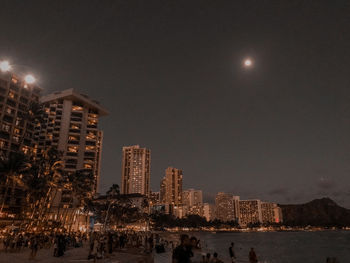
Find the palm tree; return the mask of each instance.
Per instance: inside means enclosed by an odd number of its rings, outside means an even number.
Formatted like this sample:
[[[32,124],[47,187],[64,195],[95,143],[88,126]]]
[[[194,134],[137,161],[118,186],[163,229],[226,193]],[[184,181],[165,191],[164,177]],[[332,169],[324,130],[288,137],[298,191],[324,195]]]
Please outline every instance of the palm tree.
[[[27,114],[26,113],[25,118],[26,120],[35,123],[33,122],[37,122],[41,123],[43,119],[43,114],[44,112],[43,107],[40,103],[36,102],[32,102],[29,106],[29,108]]]
[[[23,186],[23,177],[27,174],[30,167],[31,166],[26,156],[22,153],[10,153],[9,157],[5,159],[0,159],[0,172],[1,180],[4,184],[5,190],[3,197],[2,204],[0,210],[0,214],[2,213],[7,197],[9,188],[10,188],[11,184],[13,189],[15,188],[16,184],[22,186]]]
[[[70,231],[73,224],[72,220],[73,221],[77,214],[78,210],[84,208],[92,198],[93,194],[94,180],[94,176],[91,170],[77,170],[76,172],[68,175],[68,179],[70,187],[71,193],[71,198],[70,203],[75,202],[76,204],[74,212],[73,212],[70,217],[69,229]],[[67,219],[67,215],[63,218]],[[65,225],[66,220],[64,220]]]
[[[40,222],[43,223],[46,218],[48,209],[51,210],[52,203],[59,189],[63,188],[64,180],[64,173],[62,169],[61,153],[54,147],[51,147],[44,151],[38,159],[34,160],[30,172],[30,176],[28,176],[26,181],[27,195],[27,200],[30,204],[31,214],[30,218],[31,223],[28,227]]]
[[[118,184],[113,184],[106,193],[109,196],[116,196],[120,194],[120,189]]]

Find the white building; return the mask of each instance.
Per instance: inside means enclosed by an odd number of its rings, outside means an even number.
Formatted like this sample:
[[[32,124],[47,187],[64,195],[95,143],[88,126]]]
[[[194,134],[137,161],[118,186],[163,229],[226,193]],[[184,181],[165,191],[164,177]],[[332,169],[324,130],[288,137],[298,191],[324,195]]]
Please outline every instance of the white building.
[[[38,151],[37,153],[40,157],[41,151],[53,146],[63,153],[64,166],[64,170],[68,172],[74,172],[78,170],[85,170],[92,171],[95,179],[94,186],[94,193],[98,192],[100,173],[102,146],[103,135],[102,131],[98,129],[98,125],[99,117],[109,114],[97,101],[90,98],[87,95],[79,93],[71,88],[60,92],[56,92],[42,97],[41,101],[44,107],[44,112],[42,122],[35,128],[35,135],[38,142]]]

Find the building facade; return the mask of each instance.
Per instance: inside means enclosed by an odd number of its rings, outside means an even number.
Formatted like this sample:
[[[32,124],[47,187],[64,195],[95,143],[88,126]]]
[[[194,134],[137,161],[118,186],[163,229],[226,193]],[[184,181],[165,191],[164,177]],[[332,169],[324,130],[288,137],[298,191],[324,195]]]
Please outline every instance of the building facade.
[[[261,203],[262,217],[262,223],[266,224],[283,223],[282,212],[281,208],[275,203],[263,202]]]
[[[240,225],[245,226],[249,225],[250,224],[260,224],[263,222],[262,215],[262,210],[261,201],[259,200],[240,200],[239,202],[240,214],[239,221]]]
[[[98,125],[99,117],[107,115],[107,111],[96,101],[83,94],[79,93],[71,88],[60,92],[56,92],[52,94],[42,97],[42,103],[44,112],[41,123],[35,128],[35,136],[38,143],[38,154],[49,147],[53,146],[63,153],[63,168],[66,172],[71,173],[80,170],[91,171],[94,176],[94,193],[98,192],[100,173],[102,146],[103,135],[102,131],[98,129]]]
[[[207,221],[210,221],[215,219],[215,206],[211,204],[207,203],[204,203],[203,206],[203,214],[202,216],[206,218]]]
[[[162,179],[160,189],[161,187],[160,194],[160,199],[161,203],[175,206],[179,206],[182,205],[182,187],[183,175],[182,170],[176,168],[170,167],[168,167],[165,172],[165,177]]]
[[[11,152],[22,152],[26,154],[32,154],[35,146],[34,136],[35,121],[32,110],[35,105],[39,105],[39,101],[41,89],[35,85],[28,84],[23,80],[9,72],[0,72],[0,145],[1,155],[4,157],[8,157]]]
[[[225,222],[228,221],[234,221],[238,222],[239,220],[239,212],[240,214],[239,205],[240,196],[235,196],[232,194],[220,192],[216,195],[215,201],[216,211],[216,218],[220,220]]]
[[[145,148],[141,148],[138,144],[133,146],[123,147],[122,172],[122,194],[133,194],[138,193],[144,195],[149,196],[150,192],[150,178],[151,156],[151,151]]]
[[[4,159],[9,158],[12,153],[18,153],[22,152],[31,158],[34,154],[34,150],[36,145],[34,138],[35,120],[35,108],[38,108],[41,89],[35,85],[28,84],[22,79],[10,72],[0,72],[0,158]],[[22,187],[14,186],[7,189],[7,197],[5,201],[2,213],[0,218],[10,218],[13,220],[20,217],[20,213],[22,208],[25,203],[25,192]],[[6,191],[5,184],[0,183],[0,194],[3,199]]]
[[[189,190],[184,190],[182,194],[183,205],[185,205],[189,207],[196,206],[202,206],[203,204],[203,197],[202,190],[188,189]]]

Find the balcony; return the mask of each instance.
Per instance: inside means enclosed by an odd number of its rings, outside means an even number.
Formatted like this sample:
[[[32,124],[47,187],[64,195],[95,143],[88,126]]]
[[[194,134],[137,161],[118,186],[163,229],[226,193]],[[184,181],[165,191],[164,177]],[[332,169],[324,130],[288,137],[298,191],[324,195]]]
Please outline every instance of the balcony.
[[[76,152],[67,152],[66,155],[69,156],[74,157],[78,156],[78,153]]]
[[[85,152],[84,155],[86,157],[95,157],[95,152]]]
[[[72,133],[76,133],[80,134],[81,130],[79,129],[69,129],[69,132]]]
[[[11,123],[12,125],[13,121],[13,117],[7,115],[6,114],[3,118],[4,121],[8,123]]]
[[[17,103],[13,100],[8,98],[6,103],[8,104],[6,105],[9,105],[13,107],[16,107],[17,105]]]

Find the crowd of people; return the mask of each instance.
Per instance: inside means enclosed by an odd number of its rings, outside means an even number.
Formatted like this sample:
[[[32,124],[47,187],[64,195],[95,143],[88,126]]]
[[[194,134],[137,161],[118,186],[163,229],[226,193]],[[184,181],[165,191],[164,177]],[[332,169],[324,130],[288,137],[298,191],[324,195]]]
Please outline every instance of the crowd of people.
[[[186,234],[180,235],[180,244],[173,250],[172,255],[172,263],[223,263],[223,260],[220,259],[217,252],[212,253],[203,253],[202,250],[200,241],[195,237],[190,237]],[[228,253],[231,259],[232,263],[235,263],[237,259],[235,253],[234,246],[233,241],[228,249]],[[250,253],[249,251],[248,257],[249,263],[257,263],[258,261],[254,248],[251,248]]]
[[[34,233],[13,231],[5,233],[0,237],[3,249],[2,250],[6,253],[10,253],[19,252],[23,249],[27,248],[30,250],[29,259],[35,259],[37,254],[38,250],[44,248],[49,249],[53,247],[53,257],[59,257],[63,256],[68,246],[69,247],[78,247],[83,246],[83,242],[87,240],[87,236],[80,232],[69,233],[61,232],[52,232]]]
[[[149,254],[153,252],[154,246],[155,235],[145,232],[123,231],[110,231],[106,232],[95,232],[91,233],[89,246],[89,250],[88,259],[94,259],[94,263],[99,259],[103,259],[107,253],[110,254],[115,251],[135,248],[140,249],[139,252]]]
[[[106,257],[106,254],[111,254],[116,251],[120,251],[128,249],[135,249],[134,252],[146,254],[159,253],[171,251],[171,263],[223,263],[223,261],[217,252],[208,253],[209,250],[204,246],[202,248],[202,242],[194,236],[190,237],[186,234],[181,235],[178,243],[171,240],[163,239],[160,235],[147,232],[123,231],[92,232],[88,233],[75,232],[69,233],[60,231],[55,233],[39,233],[9,232],[0,237],[0,241],[3,247],[2,251],[6,253],[13,253],[20,252],[26,247],[29,251],[29,259],[35,260],[38,250],[45,248],[49,249],[53,247],[53,252],[52,256],[57,257],[63,256],[66,250],[70,248],[86,247],[87,253],[87,259],[91,259],[95,262]],[[227,252],[231,262],[236,263],[241,262],[258,263],[257,255],[253,247],[247,254],[247,260],[237,260],[233,241],[228,248]],[[327,262],[333,263],[338,262],[335,258],[327,258]]]

